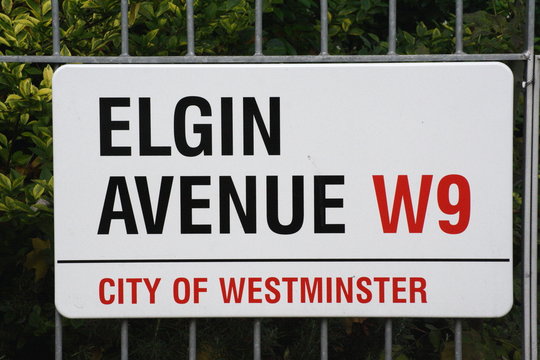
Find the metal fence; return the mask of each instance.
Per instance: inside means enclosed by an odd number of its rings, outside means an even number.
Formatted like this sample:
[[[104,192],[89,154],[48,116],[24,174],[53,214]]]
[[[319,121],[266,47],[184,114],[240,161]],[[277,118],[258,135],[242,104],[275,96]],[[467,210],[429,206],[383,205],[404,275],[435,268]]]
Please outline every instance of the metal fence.
[[[140,64],[186,63],[192,64],[213,63],[357,63],[380,62],[449,62],[472,61],[502,61],[523,62],[526,70],[522,85],[524,90],[525,130],[524,170],[523,219],[522,247],[523,261],[523,301],[522,358],[529,360],[537,359],[538,350],[537,327],[537,259],[538,181],[538,130],[540,79],[540,57],[534,57],[534,28],[535,0],[527,0],[525,49],[519,53],[487,54],[468,54],[463,52],[463,0],[455,0],[455,52],[451,54],[411,55],[401,55],[396,53],[397,15],[396,0],[389,0],[388,23],[388,53],[384,55],[331,55],[328,51],[328,0],[320,0],[320,55],[268,56],[263,55],[263,0],[255,0],[255,51],[253,56],[195,56],[195,31],[193,9],[193,0],[186,0],[187,16],[187,54],[183,56],[129,56],[128,0],[121,0],[121,54],[117,56],[60,56],[60,43],[59,0],[52,0],[52,31],[53,51],[51,55],[40,56],[20,55],[0,56],[0,62],[24,62],[43,63]],[[261,360],[261,320],[255,319],[253,323],[253,359]],[[320,323],[320,352],[322,360],[328,359],[328,320],[322,319]],[[191,320],[189,328],[189,360],[195,360],[197,356],[196,339],[196,320]],[[385,323],[385,360],[392,359],[392,319],[387,319]],[[455,319],[455,359],[462,359],[462,320]],[[121,360],[128,359],[128,320],[123,320],[121,328]],[[56,312],[56,348],[55,352],[57,360],[62,358],[62,331],[61,316]]]

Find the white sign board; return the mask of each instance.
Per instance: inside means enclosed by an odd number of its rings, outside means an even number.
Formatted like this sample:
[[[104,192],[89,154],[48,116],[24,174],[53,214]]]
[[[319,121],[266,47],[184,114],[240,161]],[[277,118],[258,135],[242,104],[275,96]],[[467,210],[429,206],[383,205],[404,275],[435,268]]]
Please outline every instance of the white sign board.
[[[70,65],[61,67],[54,75],[55,270],[56,306],[64,316],[75,318],[139,317],[323,316],[492,317],[505,315],[512,305],[512,72],[501,63],[456,63],[450,64],[182,65]]]

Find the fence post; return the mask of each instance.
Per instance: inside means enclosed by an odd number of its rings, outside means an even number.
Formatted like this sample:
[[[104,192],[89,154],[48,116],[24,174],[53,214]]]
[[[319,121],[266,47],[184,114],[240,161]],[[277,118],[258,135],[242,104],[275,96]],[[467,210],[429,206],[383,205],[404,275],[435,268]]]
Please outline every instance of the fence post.
[[[528,58],[526,64],[526,76],[523,85],[525,89],[525,124],[524,189],[523,212],[523,329],[522,358],[528,360],[537,360],[537,300],[536,296],[537,266],[537,235],[538,195],[538,82],[535,83],[534,30],[535,0],[528,0],[526,51]],[[539,77],[536,69],[536,80]]]

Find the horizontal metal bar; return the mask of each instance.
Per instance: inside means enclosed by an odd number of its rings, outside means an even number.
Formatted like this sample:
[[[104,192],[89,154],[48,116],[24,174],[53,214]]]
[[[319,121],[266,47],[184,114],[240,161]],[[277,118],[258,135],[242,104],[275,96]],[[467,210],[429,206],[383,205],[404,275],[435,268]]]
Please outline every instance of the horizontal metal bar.
[[[529,52],[523,53],[493,54],[439,54],[417,55],[312,55],[286,56],[205,56],[190,57],[182,56],[132,56],[128,57],[110,56],[89,56],[15,55],[0,56],[0,62],[35,63],[74,63],[97,64],[170,64],[233,63],[359,63],[382,62],[438,62],[461,61],[518,61],[527,60],[530,56]]]

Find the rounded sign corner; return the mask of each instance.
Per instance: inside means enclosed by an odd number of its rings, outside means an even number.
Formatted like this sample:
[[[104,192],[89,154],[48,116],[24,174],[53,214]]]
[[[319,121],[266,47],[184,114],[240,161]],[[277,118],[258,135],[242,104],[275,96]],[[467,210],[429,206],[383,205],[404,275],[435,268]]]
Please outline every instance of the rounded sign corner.
[[[514,304],[513,300],[513,296],[512,295],[508,304],[502,304],[505,306],[501,306],[501,310],[498,312],[496,312],[491,316],[488,317],[498,318],[501,318],[507,315],[512,309]]]
[[[70,64],[65,64],[58,67],[58,68],[54,70],[52,79],[53,89],[57,83],[64,77],[69,76],[69,74],[65,74],[65,73],[71,71],[69,70],[73,68],[77,66],[76,65]]]
[[[78,317],[76,313],[71,313],[71,309],[69,310],[65,309],[63,304],[60,301],[59,303],[59,299],[56,299],[55,302],[55,306],[56,310],[62,317],[70,319],[74,319],[81,318],[79,315]]]

